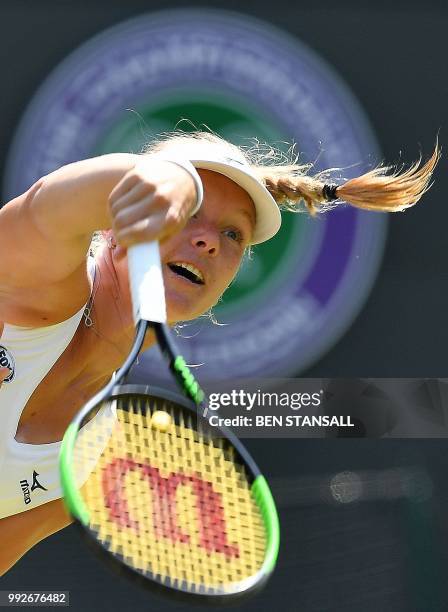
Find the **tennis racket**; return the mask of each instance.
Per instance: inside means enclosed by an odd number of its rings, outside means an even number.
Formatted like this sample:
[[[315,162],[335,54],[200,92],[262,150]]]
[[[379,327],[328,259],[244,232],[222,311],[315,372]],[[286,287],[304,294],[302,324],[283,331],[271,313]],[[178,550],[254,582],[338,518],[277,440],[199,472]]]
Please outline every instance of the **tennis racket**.
[[[89,543],[100,556],[122,573],[146,586],[172,596],[206,599],[221,603],[254,593],[264,584],[274,569],[279,547],[279,525],[275,504],[266,480],[244,447],[232,432],[225,428],[212,427],[205,416],[207,404],[204,394],[175,347],[167,325],[163,280],[158,243],[133,246],[128,251],[129,275],[136,330],[135,340],[129,355],[115,377],[80,410],[67,429],[61,446],[60,461],[61,482],[66,506],[75,523]],[[160,348],[184,395],[178,395],[150,386],[126,384],[126,376],[137,358],[149,327],[153,328]]]

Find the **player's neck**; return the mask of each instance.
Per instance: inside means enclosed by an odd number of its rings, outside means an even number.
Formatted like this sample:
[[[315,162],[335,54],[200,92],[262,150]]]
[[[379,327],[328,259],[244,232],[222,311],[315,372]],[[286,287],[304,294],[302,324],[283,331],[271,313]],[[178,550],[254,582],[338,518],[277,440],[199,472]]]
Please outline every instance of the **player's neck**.
[[[115,249],[104,248],[96,257],[96,272],[95,285],[92,292],[93,299],[91,313],[92,325],[88,332],[92,343],[92,353],[96,354],[101,346],[101,357],[98,364],[101,370],[105,372],[120,367],[130,351],[135,335],[135,330],[128,282],[126,258],[120,257],[120,252],[115,259]],[[145,351],[155,342],[153,334],[148,331],[144,346]]]

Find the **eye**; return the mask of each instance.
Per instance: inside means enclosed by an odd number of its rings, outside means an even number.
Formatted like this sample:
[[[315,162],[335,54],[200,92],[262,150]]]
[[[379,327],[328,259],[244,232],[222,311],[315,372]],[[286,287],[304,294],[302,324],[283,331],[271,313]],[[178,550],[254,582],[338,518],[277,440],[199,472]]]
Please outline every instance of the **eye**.
[[[234,241],[240,243],[243,241],[243,237],[241,232],[237,230],[233,229],[229,229],[224,232],[232,241]]]

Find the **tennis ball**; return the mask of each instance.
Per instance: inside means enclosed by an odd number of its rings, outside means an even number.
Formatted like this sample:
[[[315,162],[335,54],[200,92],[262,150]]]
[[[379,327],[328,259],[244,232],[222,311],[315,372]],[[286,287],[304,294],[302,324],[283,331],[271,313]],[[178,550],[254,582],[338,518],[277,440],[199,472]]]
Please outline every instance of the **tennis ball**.
[[[151,426],[156,429],[162,432],[166,432],[170,428],[172,421],[171,416],[165,411],[158,410],[153,413],[151,420]]]

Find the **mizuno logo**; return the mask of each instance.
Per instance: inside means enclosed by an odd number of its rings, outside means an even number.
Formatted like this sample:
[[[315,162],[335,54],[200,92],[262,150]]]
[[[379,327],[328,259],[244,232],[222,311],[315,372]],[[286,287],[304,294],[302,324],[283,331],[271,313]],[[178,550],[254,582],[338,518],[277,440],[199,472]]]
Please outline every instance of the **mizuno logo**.
[[[47,489],[40,484],[37,480],[37,476],[39,476],[39,475],[34,469],[33,474],[33,481],[31,487],[31,491],[33,491],[37,488],[39,488],[45,491],[49,490]]]
[[[37,478],[39,475],[34,469],[33,471],[32,482],[31,487],[26,479],[20,481],[20,485],[24,496],[24,503],[27,504],[31,503],[31,492],[33,492],[37,489],[41,489],[45,491],[49,490],[42,485],[42,484],[38,482]]]

